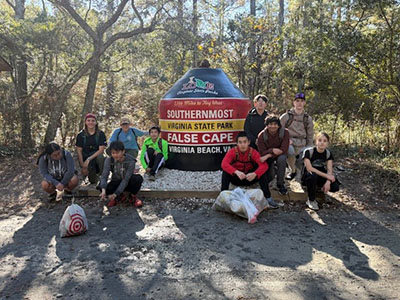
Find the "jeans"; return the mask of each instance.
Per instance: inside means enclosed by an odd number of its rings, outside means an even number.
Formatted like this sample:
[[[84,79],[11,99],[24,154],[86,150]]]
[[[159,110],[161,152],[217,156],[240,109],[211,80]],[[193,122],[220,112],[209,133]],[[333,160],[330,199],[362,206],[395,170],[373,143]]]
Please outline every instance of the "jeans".
[[[275,164],[277,168],[277,185],[284,185],[284,179],[286,167],[286,160],[287,158],[285,154],[282,154],[275,158],[270,158],[266,161],[269,167],[266,173],[268,182],[270,182],[274,179],[275,173]]]

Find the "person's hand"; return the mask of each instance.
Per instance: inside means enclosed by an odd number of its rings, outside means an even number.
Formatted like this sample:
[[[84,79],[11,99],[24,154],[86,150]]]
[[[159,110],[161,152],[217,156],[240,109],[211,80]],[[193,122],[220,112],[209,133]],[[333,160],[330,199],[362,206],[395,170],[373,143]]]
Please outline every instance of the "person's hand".
[[[86,167],[82,167],[81,170],[82,175],[86,176],[87,174],[88,176],[88,168]]]
[[[235,173],[239,178],[241,180],[247,179],[246,178],[246,174],[245,174],[242,172],[238,170],[236,170]]]
[[[146,172],[149,173],[150,173],[151,169],[152,168],[146,168]]]
[[[58,183],[56,186],[56,189],[61,192],[62,191],[64,190],[64,185],[62,183]]]
[[[327,179],[331,181],[331,182],[335,182],[335,178],[334,175],[332,175],[328,174],[327,177]]]
[[[100,195],[101,200],[105,200],[106,198],[106,193],[105,189],[102,189],[102,191]]]
[[[246,179],[250,182],[254,180],[257,176],[256,173],[252,172],[253,173],[249,173],[246,175]]]
[[[289,141],[289,145],[292,145],[293,143],[291,139]]]
[[[278,156],[282,154],[284,152],[282,150],[277,148],[273,148],[273,150],[272,151],[274,155]]]
[[[115,198],[118,196],[116,194],[112,194],[108,196],[108,198],[110,201],[115,200]]]
[[[325,194],[326,193],[329,192],[330,188],[330,181],[325,181],[327,182],[323,185],[322,190]]]

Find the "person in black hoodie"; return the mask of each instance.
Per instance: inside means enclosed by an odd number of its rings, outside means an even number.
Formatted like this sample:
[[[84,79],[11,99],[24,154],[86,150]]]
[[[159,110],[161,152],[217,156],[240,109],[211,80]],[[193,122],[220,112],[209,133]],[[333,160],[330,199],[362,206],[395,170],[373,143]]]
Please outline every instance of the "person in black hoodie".
[[[253,101],[254,103],[254,108],[250,110],[246,118],[244,126],[244,130],[249,138],[251,147],[257,149],[256,141],[259,133],[265,128],[265,120],[268,114],[266,110],[266,107],[268,99],[265,95],[256,95]]]

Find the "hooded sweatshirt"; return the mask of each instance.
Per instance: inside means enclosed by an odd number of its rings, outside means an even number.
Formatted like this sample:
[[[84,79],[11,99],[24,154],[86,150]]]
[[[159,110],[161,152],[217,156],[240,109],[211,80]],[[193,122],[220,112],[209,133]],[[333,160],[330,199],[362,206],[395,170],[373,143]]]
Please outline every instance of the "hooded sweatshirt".
[[[39,169],[40,173],[45,180],[56,186],[60,183],[66,186],[73,176],[75,171],[74,162],[70,152],[61,149],[62,153],[62,158],[59,160],[55,160],[51,159],[51,156],[46,154],[40,157],[39,162]]]

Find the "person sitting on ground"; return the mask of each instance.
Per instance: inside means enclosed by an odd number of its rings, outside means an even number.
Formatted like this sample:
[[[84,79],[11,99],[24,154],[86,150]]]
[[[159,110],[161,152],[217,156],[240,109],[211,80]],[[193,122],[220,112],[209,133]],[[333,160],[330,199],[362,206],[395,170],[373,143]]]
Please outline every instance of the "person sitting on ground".
[[[267,176],[268,182],[272,181],[274,177],[275,165],[277,169],[277,186],[278,190],[281,195],[286,195],[288,192],[284,184],[284,179],[286,167],[287,152],[289,145],[289,134],[288,130],[281,126],[279,118],[273,114],[266,117],[266,128],[258,134],[257,142],[258,150],[261,156],[261,163],[266,161],[269,167],[267,171]]]
[[[131,155],[132,157],[136,159],[140,148],[137,141],[137,137],[139,137],[147,134],[147,133],[136,128],[130,127],[131,123],[129,118],[123,117],[120,122],[120,128],[115,129],[112,134],[109,140],[109,143],[116,141],[121,141],[124,145],[126,153]]]
[[[97,184],[99,179],[99,175],[101,175],[103,170],[104,162],[105,158],[103,154],[105,148],[107,144],[105,135],[103,131],[99,130],[96,117],[93,113],[88,113],[85,117],[85,125],[83,130],[77,135],[76,142],[76,149],[81,170],[81,174],[88,177],[90,184]]]
[[[168,158],[168,145],[167,141],[159,137],[161,131],[159,127],[155,126],[150,128],[149,133],[150,137],[146,138],[143,144],[141,152],[140,160],[142,165],[146,172],[150,174],[149,179],[150,180],[154,181],[156,175],[160,169],[165,163]]]
[[[304,150],[304,149],[313,145],[313,135],[314,137],[313,121],[311,117],[306,113],[304,109],[305,103],[305,93],[297,93],[293,102],[293,108],[288,111],[281,116],[280,119],[282,127],[287,128],[289,132],[290,142],[288,152],[288,157],[287,162],[290,169],[290,174],[285,178],[288,180],[292,180],[296,177],[297,173],[296,162],[296,156]]]
[[[250,140],[245,132],[240,132],[236,139],[237,146],[233,147],[228,151],[223,159],[221,166],[223,171],[222,176],[222,180],[221,191],[228,190],[230,183],[237,186],[250,186],[258,181],[261,189],[268,202],[269,206],[272,208],[278,208],[279,205],[272,199],[268,185],[266,173],[268,166],[266,162],[261,162],[259,152],[251,147],[250,146]]]
[[[327,149],[330,139],[327,133],[321,131],[316,138],[316,146],[308,148],[303,152],[304,167],[303,171],[302,180],[303,185],[307,186],[308,199],[306,203],[308,207],[314,210],[320,209],[316,200],[316,192],[317,188],[322,188],[323,193],[332,192],[337,192],[339,189],[339,184],[333,173],[333,161],[334,159],[332,153]]]
[[[61,192],[63,191],[65,196],[70,196],[72,192],[79,182],[78,176],[75,175],[75,171],[74,162],[72,156],[69,151],[62,149],[56,142],[50,142],[45,148],[38,158],[37,163],[39,166],[39,171],[43,178],[41,185],[42,189],[49,194],[49,201],[55,201],[57,194],[57,190]]]
[[[120,141],[115,141],[110,144],[110,149],[111,157],[106,158],[103,171],[100,182],[101,192],[100,198],[105,201],[107,195],[109,201],[106,206],[110,207],[114,206],[119,202],[125,200],[123,193],[124,191],[129,192],[129,202],[133,203],[135,207],[142,207],[142,201],[136,196],[140,189],[143,181],[142,176],[133,172],[135,168],[136,161],[137,160],[130,155],[125,153],[125,149],[124,144]],[[110,171],[112,174],[111,181],[108,182]]]
[[[257,149],[256,141],[259,133],[265,128],[265,119],[268,114],[266,110],[265,111],[268,99],[265,95],[256,95],[253,100],[254,106],[249,112],[246,118],[244,126],[244,130],[249,138],[250,140],[250,146],[255,149]]]

